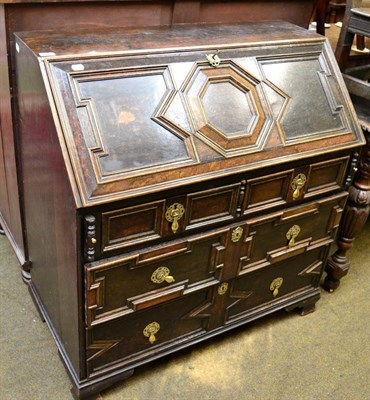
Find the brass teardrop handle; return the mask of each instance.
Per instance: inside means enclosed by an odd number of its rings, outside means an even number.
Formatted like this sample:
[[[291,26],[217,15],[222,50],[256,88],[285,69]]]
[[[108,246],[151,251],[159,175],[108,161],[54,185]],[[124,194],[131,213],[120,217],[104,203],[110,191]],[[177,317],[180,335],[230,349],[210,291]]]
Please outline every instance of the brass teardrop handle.
[[[299,225],[293,225],[288,231],[286,234],[286,237],[288,241],[289,241],[288,246],[291,247],[295,245],[295,240],[299,234],[301,230],[301,229]]]
[[[185,210],[184,206],[182,204],[178,203],[174,203],[169,207],[167,208],[165,216],[167,220],[168,221],[172,223],[171,228],[174,234],[175,233],[176,233],[179,227],[178,221],[181,219],[184,214]]]
[[[164,282],[171,283],[175,282],[175,281],[174,277],[170,275],[170,271],[169,268],[162,266],[161,266],[154,271],[151,277],[151,281],[154,283],[159,284]]]
[[[270,291],[271,291],[274,298],[278,295],[279,291],[279,289],[282,285],[283,283],[283,279],[282,277],[278,277],[273,280],[270,285]]]
[[[293,190],[293,194],[292,196],[294,200],[298,199],[300,197],[302,188],[303,188],[307,180],[307,179],[305,175],[306,174],[300,173],[293,179],[291,186]]]
[[[156,341],[156,337],[155,336],[158,332],[160,330],[160,326],[159,323],[155,322],[153,322],[149,324],[144,328],[143,333],[144,336],[149,338],[150,345],[151,344],[152,344]]]

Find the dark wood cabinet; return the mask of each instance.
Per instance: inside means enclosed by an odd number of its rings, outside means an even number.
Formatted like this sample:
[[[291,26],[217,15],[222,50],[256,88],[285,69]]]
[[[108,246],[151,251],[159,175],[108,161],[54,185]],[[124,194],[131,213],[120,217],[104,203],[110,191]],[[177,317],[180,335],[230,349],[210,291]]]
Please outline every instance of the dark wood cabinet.
[[[315,0],[291,0],[277,1],[271,0],[260,2],[253,1],[189,0],[108,0],[101,1],[90,0],[0,0],[0,63],[2,67],[0,73],[0,233],[4,229],[22,266],[24,277],[29,279],[29,267],[28,240],[24,214],[23,198],[22,171],[20,159],[21,143],[20,133],[18,129],[17,99],[16,92],[14,32],[45,30],[66,30],[95,29],[113,27],[175,25],[185,23],[216,22],[220,23],[241,21],[284,20],[307,28],[315,5]],[[181,158],[181,151],[177,156]]]
[[[365,143],[330,47],[324,38],[286,22],[259,24],[213,24],[75,32],[27,32],[16,35],[17,90],[25,212],[31,267],[30,290],[54,335],[63,360],[72,379],[75,398],[86,398],[131,374],[136,367],[277,310],[300,308],[304,314],[313,310],[320,293],[318,285],[341,218],[354,168],[351,156]]]

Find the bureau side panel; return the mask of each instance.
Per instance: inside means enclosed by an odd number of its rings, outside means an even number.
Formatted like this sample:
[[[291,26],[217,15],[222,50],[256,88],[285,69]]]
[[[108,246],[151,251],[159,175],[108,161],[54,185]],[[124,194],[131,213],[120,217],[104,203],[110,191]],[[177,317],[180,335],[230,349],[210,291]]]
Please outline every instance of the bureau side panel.
[[[31,276],[31,287],[44,312],[62,353],[66,353],[77,373],[81,375],[79,368],[79,287],[76,207],[63,160],[62,152],[54,124],[52,114],[43,82],[38,61],[26,48],[21,46],[18,56],[17,69],[19,109],[20,157],[22,165],[25,214],[25,224],[27,232],[30,259],[32,263]]]

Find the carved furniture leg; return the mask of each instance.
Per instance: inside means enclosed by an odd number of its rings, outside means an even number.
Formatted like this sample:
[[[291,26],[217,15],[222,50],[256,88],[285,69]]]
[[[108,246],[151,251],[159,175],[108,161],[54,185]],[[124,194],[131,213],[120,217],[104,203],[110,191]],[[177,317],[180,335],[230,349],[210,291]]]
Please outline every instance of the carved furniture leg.
[[[340,279],[348,273],[350,263],[347,258],[347,251],[351,249],[354,240],[356,236],[362,229],[369,215],[370,203],[370,131],[363,126],[364,131],[367,143],[362,152],[359,163],[359,168],[354,183],[349,189],[349,198],[344,213],[338,237],[337,243],[338,249],[328,260],[325,270],[327,274],[324,284],[324,288],[332,293],[340,284]]]

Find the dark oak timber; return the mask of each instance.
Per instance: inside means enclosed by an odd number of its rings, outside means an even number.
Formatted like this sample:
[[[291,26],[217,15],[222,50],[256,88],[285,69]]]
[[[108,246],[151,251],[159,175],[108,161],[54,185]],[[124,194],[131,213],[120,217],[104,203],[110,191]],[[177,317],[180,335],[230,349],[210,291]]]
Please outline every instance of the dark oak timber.
[[[55,339],[62,360],[73,383],[73,398],[87,400],[117,381],[128,377],[137,367],[281,309],[300,308],[302,316],[313,311],[320,294],[319,283],[345,207],[355,160],[353,156],[365,141],[326,38],[286,22],[269,22],[262,24],[186,24],[162,27],[49,32],[25,32],[15,35],[15,47],[21,169],[23,176],[25,222],[31,263],[28,267],[29,285],[32,296]],[[192,2],[191,10],[203,12]]]
[[[0,76],[0,182],[1,186],[0,197],[0,222],[15,251],[21,265],[29,260],[23,201],[22,169],[20,160],[21,142],[18,126],[19,120],[16,91],[14,32],[41,30],[52,30],[59,31],[66,29],[74,32],[88,28],[92,29],[133,26],[156,26],[186,23],[216,22],[222,23],[272,20],[284,20],[307,28],[315,6],[315,0],[287,0],[279,1],[269,0],[262,2],[249,1],[185,0],[72,0],[0,0],[0,62],[2,66]]]

